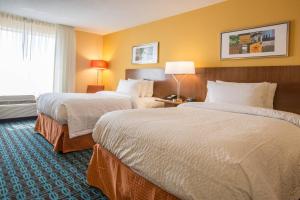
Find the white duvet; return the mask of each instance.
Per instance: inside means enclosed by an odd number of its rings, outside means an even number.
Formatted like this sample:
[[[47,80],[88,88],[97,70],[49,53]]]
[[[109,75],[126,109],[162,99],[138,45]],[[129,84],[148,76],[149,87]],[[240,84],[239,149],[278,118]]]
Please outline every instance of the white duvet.
[[[176,108],[118,111],[108,113],[101,117],[94,128],[93,139],[114,154],[124,163],[140,175],[181,199],[226,200],[277,200],[300,199],[300,115],[260,108],[216,104],[189,103]]]
[[[37,101],[37,108],[39,113],[43,113],[51,117],[56,120],[62,124],[68,124],[70,139],[82,135],[91,133],[94,126],[97,121],[104,113],[116,110],[127,109],[133,108],[132,100],[130,96],[107,91],[93,94],[69,93],[50,93],[44,94],[39,97]]]
[[[150,108],[163,107],[163,103],[155,101],[156,97],[134,98],[125,94],[121,94],[116,92],[110,91],[102,91],[93,94],[77,93],[50,93],[44,94],[39,97],[37,101],[37,108],[39,113],[43,113],[49,116],[57,121],[62,124],[68,124],[70,138],[72,138],[91,133],[93,128],[97,121],[101,116],[107,112],[118,110],[130,109],[135,108]]]

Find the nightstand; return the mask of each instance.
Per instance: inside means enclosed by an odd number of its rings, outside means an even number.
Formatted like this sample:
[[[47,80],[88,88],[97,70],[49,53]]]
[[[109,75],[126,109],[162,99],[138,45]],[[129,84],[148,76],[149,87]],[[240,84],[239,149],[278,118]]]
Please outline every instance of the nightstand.
[[[164,103],[164,107],[175,107],[183,103],[185,103],[185,101],[176,101],[161,99],[157,99],[154,101],[163,102]]]
[[[104,85],[88,85],[87,89],[87,93],[96,93],[96,92],[104,90]]]

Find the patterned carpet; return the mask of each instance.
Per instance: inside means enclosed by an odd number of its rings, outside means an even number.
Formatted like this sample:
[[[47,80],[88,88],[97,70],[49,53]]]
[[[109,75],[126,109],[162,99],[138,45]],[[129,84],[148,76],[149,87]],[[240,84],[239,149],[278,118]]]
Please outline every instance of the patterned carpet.
[[[86,173],[87,165],[91,156],[92,151],[88,150],[65,154],[54,153],[52,150],[53,146],[48,143],[45,139],[38,134],[34,134],[34,119],[26,119],[12,121],[0,122],[0,199],[49,199],[53,200],[60,199],[95,199],[104,200],[108,199],[98,189],[88,186],[86,182]]]

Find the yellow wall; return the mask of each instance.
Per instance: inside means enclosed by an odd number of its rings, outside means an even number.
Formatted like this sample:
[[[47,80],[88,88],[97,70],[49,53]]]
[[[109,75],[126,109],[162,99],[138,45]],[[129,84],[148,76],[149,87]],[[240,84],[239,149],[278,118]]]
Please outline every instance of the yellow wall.
[[[103,39],[101,35],[78,31],[76,31],[76,46],[77,44],[76,53],[76,92],[86,92],[87,86],[88,85],[92,85],[97,83],[97,74],[96,69],[89,68],[89,60],[96,59],[100,59],[102,56]],[[100,79],[101,75],[99,78]]]
[[[291,65],[300,64],[300,0],[228,0],[228,1],[169,18],[136,27],[104,36],[103,58],[110,61],[110,71],[106,72],[105,80],[106,88],[111,89],[115,88],[119,79],[124,78],[126,68],[160,67],[164,67],[166,61],[179,60],[189,60],[194,61],[197,67],[223,67],[230,66]],[[220,61],[219,57],[220,45],[220,33],[224,31],[281,22],[291,20],[290,39],[290,57],[250,59]],[[146,43],[158,40],[160,44],[159,51],[159,63],[150,65],[135,65],[131,64],[131,47],[138,44]]]

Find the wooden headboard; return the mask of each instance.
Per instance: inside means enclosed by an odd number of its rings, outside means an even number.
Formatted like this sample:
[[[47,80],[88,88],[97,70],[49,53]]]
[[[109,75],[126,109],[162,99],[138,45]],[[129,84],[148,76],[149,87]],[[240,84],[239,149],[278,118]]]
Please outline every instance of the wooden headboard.
[[[275,109],[292,112],[300,114],[300,66],[266,66],[264,67],[229,67],[207,68],[198,68],[195,75],[186,76],[181,85],[181,95],[185,97],[193,97],[200,101],[204,100],[206,96],[206,86],[207,80],[219,80],[237,82],[262,82],[264,81],[277,83],[278,84],[275,96],[274,103]],[[159,97],[163,97],[176,92],[176,84],[172,77],[164,74],[164,68],[148,68],[144,69],[126,69],[126,78],[155,80],[154,89],[154,96]]]

